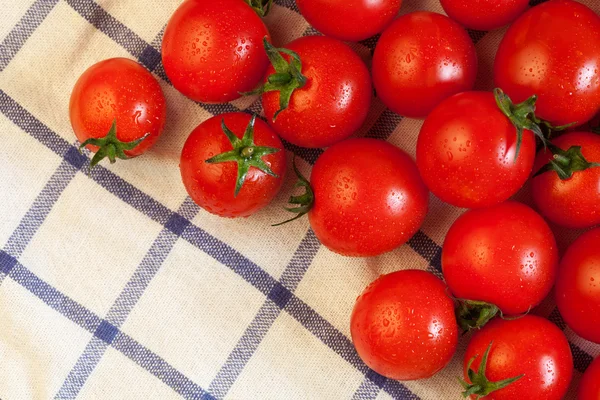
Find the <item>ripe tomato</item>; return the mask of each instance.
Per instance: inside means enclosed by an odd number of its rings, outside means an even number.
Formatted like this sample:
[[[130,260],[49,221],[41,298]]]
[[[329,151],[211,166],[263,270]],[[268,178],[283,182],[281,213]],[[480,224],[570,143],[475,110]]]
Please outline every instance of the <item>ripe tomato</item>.
[[[378,373],[391,379],[404,380],[416,380],[430,377],[440,370],[450,361],[456,350],[458,338],[458,329],[454,315],[453,301],[448,297],[444,283],[432,274],[421,270],[402,270],[380,277],[369,285],[357,299],[351,318],[351,334],[353,342],[359,355],[368,366]]]
[[[558,137],[551,142],[557,147],[559,151],[540,151],[534,165],[534,171],[538,171],[546,165],[551,165],[554,169],[543,173],[533,178],[532,183],[533,199],[541,214],[556,224],[571,228],[584,228],[591,227],[600,223],[600,166],[589,163],[600,163],[600,136],[587,132],[573,132]],[[581,146],[580,153],[573,146]],[[553,157],[552,153],[558,154]]]
[[[358,41],[366,39],[382,31],[394,18],[398,14],[403,0],[296,0],[297,6],[304,17],[312,26],[325,35],[346,41]]]
[[[569,248],[561,261],[556,286],[556,300],[559,310],[565,321],[574,332],[585,339],[600,344],[600,229],[596,228],[581,235]]]
[[[600,356],[594,360],[594,361],[587,369],[584,374],[580,382],[578,392],[578,400],[596,400],[600,399]]]
[[[226,113],[204,121],[191,133],[183,148],[180,165],[183,182],[191,198],[200,206],[211,213],[226,217],[245,217],[251,215],[271,202],[281,187],[286,168],[286,156],[281,141],[269,126],[261,120],[244,113]]]
[[[496,57],[494,68],[494,82],[516,101],[522,101],[535,94],[539,96],[536,113],[538,117],[557,125],[562,125],[576,122],[579,126],[591,119],[600,109],[600,18],[594,12],[584,5],[572,0],[551,0],[532,8],[513,23],[501,42]]]
[[[522,136],[522,142],[518,156],[515,160],[518,144],[517,128],[503,113],[496,103],[493,93],[481,92],[465,92],[454,96],[444,101],[428,116],[419,134],[417,146],[417,164],[422,177],[429,189],[442,200],[457,207],[471,208],[484,207],[498,204],[506,200],[517,192],[527,180],[531,172],[535,156],[535,139],[531,131],[524,129]]]
[[[486,389],[494,389],[494,384],[508,379],[521,377],[515,381],[481,398],[488,400],[505,400],[526,399],[561,400],[567,391],[573,374],[573,360],[569,344],[563,332],[556,326],[547,320],[537,316],[527,315],[521,318],[513,320],[496,319],[474,334],[467,347],[464,360],[465,378],[466,383],[480,383],[480,390],[472,392],[471,398],[476,399],[478,394],[484,395]],[[484,373],[474,374],[478,370],[488,347],[489,351]],[[469,364],[473,360],[471,378],[468,372]]]
[[[430,12],[416,12],[399,17],[390,27],[385,30],[377,44],[373,59],[373,80],[377,94],[384,104],[396,113],[413,118],[424,118],[444,99],[453,95],[473,88],[477,72],[477,55],[472,41],[466,31],[459,25],[445,16]]]
[[[557,271],[558,255],[555,239],[552,232],[542,217],[530,208],[518,202],[507,202],[490,208],[467,211],[458,218],[451,227],[444,241],[442,253],[442,270],[449,288],[456,297],[463,299],[482,301],[496,305],[503,313],[512,315],[524,313],[541,302],[549,293],[554,283]]]
[[[258,15],[242,0],[222,0],[216,1],[194,0],[186,0],[175,12],[167,25],[162,44],[162,58],[165,71],[175,88],[188,97],[196,101],[211,103],[227,102],[240,97],[240,92],[252,90],[262,78],[268,65],[268,60],[262,44],[263,37],[269,37],[268,30]]]
[[[349,256],[374,256],[393,250],[406,242],[417,232],[425,217],[428,207],[428,192],[420,178],[415,164],[406,153],[389,143],[375,139],[357,138],[341,142],[327,149],[315,163],[311,176],[311,182],[314,193],[314,204],[309,213],[310,224],[318,239],[332,251]]]
[[[287,76],[288,81],[282,82],[276,89],[263,93],[262,100],[265,115],[272,126],[284,139],[299,146],[315,148],[328,146],[348,137],[361,127],[366,118],[371,103],[372,91],[369,73],[363,61],[345,44],[337,40],[321,36],[306,36],[287,44],[286,49],[271,49],[270,56],[276,65],[292,62],[296,63],[298,59],[291,61],[290,54],[279,55],[282,50],[295,52],[301,61],[301,72],[303,77],[294,77],[287,71],[288,65],[282,70],[277,70],[272,66],[268,69],[266,82],[273,81],[274,77]],[[289,99],[289,105],[280,99],[280,90],[285,99]],[[296,83],[299,78],[303,83]]]
[[[439,0],[442,6],[449,17],[468,28],[477,30],[486,31],[496,29],[505,26],[513,21],[527,9],[530,0],[473,0],[467,2],[463,0]]]
[[[90,150],[96,152],[91,162],[92,167],[105,157],[114,163],[116,158],[125,159],[141,155],[155,143],[162,132],[166,117],[166,102],[160,86],[155,78],[142,66],[136,62],[123,58],[113,58],[94,64],[83,73],[76,83],[70,98],[70,121],[78,140]]]

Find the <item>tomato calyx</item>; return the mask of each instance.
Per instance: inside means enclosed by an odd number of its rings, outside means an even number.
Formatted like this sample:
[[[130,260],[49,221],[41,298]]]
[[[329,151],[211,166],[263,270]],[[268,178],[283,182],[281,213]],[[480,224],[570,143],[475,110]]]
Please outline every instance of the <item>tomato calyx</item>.
[[[484,326],[500,312],[499,308],[494,304],[481,301],[462,299],[454,299],[456,303],[455,311],[458,324],[463,331],[464,334],[473,329],[480,329]]]
[[[115,163],[117,158],[125,160],[131,158],[123,152],[128,150],[132,150],[151,134],[147,133],[142,137],[133,141],[127,142],[123,142],[118,139],[116,135],[117,132],[116,119],[115,119],[107,135],[102,138],[90,138],[83,142],[79,147],[79,151],[80,153],[85,146],[90,145],[96,146],[99,148],[91,160],[90,165],[90,170],[98,164],[103,158],[108,158],[111,164]]]
[[[245,0],[245,1],[260,17],[264,17],[268,15],[272,6],[273,2],[273,0]]]
[[[600,167],[600,163],[592,162],[587,161],[581,152],[581,146],[571,146],[568,150],[564,150],[548,142],[548,149],[552,152],[553,156],[549,162],[537,171],[534,177],[544,173],[553,171],[556,172],[561,180],[567,180],[571,178],[575,172],[583,171],[589,169],[589,168]]]
[[[459,381],[465,390],[461,395],[466,398],[474,394],[476,400],[484,397],[495,391],[502,389],[522,378],[524,374],[514,377],[494,382],[489,381],[485,374],[486,370],[489,353],[493,344],[493,340],[487,348],[482,358],[478,371],[471,369],[472,364],[478,356],[478,354],[470,359],[467,365],[467,374],[471,384],[459,378]]]
[[[285,207],[285,210],[297,214],[296,216],[283,222],[272,225],[273,227],[282,225],[300,218],[311,210],[314,204],[314,192],[309,182],[300,172],[297,167],[294,156],[293,167],[298,179],[295,185],[296,188],[299,187],[306,189],[304,193],[300,195],[289,197],[289,203],[298,206],[296,207]]]
[[[257,146],[254,142],[254,130],[256,115],[253,115],[247,126],[242,139],[238,138],[226,125],[223,119],[221,122],[221,127],[234,149],[205,160],[206,163],[213,164],[227,162],[237,162],[238,168],[234,196],[236,198],[243,185],[250,167],[254,167],[267,174],[278,179],[279,176],[273,172],[269,166],[263,161],[262,157],[278,152],[282,149],[264,146]]]
[[[307,82],[307,77],[302,74],[302,63],[300,57],[296,52],[283,48],[276,48],[264,37],[263,42],[267,55],[276,72],[267,77],[267,82],[248,93],[242,93],[245,95],[250,95],[261,94],[267,92],[276,91],[280,91],[280,109],[273,115],[273,121],[275,121],[278,115],[288,107],[292,95],[295,90],[304,87]],[[281,52],[290,56],[290,60],[288,63],[281,54]]]

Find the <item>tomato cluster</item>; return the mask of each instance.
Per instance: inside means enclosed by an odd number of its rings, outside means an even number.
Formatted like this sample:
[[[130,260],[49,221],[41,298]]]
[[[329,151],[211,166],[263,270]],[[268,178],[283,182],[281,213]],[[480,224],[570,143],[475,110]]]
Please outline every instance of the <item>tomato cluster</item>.
[[[565,395],[573,373],[573,357],[564,333],[547,319],[528,314],[554,290],[558,308],[567,325],[581,338],[600,344],[600,227],[581,234],[559,261],[558,247],[548,222],[568,228],[592,228],[600,223],[600,138],[593,128],[600,109],[600,16],[575,0],[550,0],[527,10],[528,0],[439,0],[447,15],[421,11],[398,16],[402,0],[297,0],[298,8],[310,24],[327,36],[305,36],[277,49],[262,18],[272,8],[272,0],[185,0],[166,26],[162,47],[163,67],[173,87],[194,101],[219,104],[244,96],[260,95],[265,120],[242,112],[222,114],[203,122],[191,133],[182,150],[180,168],[183,182],[191,198],[206,211],[225,217],[248,217],[269,204],[282,187],[287,163],[284,143],[310,148],[327,148],[316,161],[309,180],[293,164],[302,193],[291,196],[288,210],[298,214],[284,224],[307,214],[316,237],[329,249],[344,256],[373,257],[403,246],[420,228],[428,211],[430,193],[452,206],[468,208],[452,225],[441,248],[441,279],[430,272],[407,269],[379,277],[357,298],[349,329],[358,354],[375,371],[392,379],[411,380],[431,377],[450,361],[457,349],[460,333],[474,330],[464,358],[463,396],[475,399],[560,399]],[[72,92],[70,107],[71,124],[80,143],[94,153],[91,168],[107,156],[111,162],[138,156],[150,148],[162,132],[166,117],[166,102],[158,82],[144,67],[128,59],[107,59],[84,71]],[[406,152],[383,140],[351,137],[366,123],[374,90],[381,102],[395,113],[424,120],[416,145],[416,163]],[[494,92],[474,91],[478,65],[477,52],[465,28],[488,30],[509,25],[494,60]],[[580,400],[600,399],[600,364],[598,360],[589,367],[579,386]],[[380,33],[370,71],[361,58],[343,41],[359,41]],[[509,199],[529,181],[536,210]]]

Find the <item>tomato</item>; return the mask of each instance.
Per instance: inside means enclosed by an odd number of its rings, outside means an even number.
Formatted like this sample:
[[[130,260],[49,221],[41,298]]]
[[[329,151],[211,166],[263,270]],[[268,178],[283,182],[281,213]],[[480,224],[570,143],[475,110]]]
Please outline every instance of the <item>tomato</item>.
[[[477,372],[488,347],[489,353],[485,364],[486,370],[475,379],[482,381],[482,391],[475,391],[471,398],[475,400],[477,395],[487,388],[493,389],[493,383],[513,378],[517,380],[481,398],[488,400],[511,400],[520,399],[561,400],[567,391],[573,374],[573,360],[569,344],[563,332],[555,325],[542,317],[527,315],[521,318],[513,320],[496,319],[474,334],[467,347],[464,359],[465,379],[468,384],[472,381],[468,375],[469,363],[473,358],[472,370]]]
[[[442,253],[442,268],[445,279],[452,293],[457,297],[463,299],[482,301],[498,306],[503,313],[513,315],[527,312],[541,302],[549,293],[554,283],[557,271],[558,255],[555,239],[552,232],[542,217],[530,208],[518,202],[507,202],[490,208],[467,211],[458,218],[451,227],[444,241]]]
[[[553,160],[554,168],[558,169],[558,173],[554,170],[547,171],[533,178],[532,183],[532,190],[534,202],[542,214],[551,221],[562,226],[572,228],[588,228],[600,223],[600,167],[587,164],[595,162],[600,163],[600,136],[587,132],[573,132],[560,136],[553,140],[552,144],[565,151],[559,151],[558,158],[553,158],[552,152],[543,150],[538,154],[534,167],[534,171],[538,171]],[[579,154],[573,146],[582,146]]]
[[[569,248],[561,260],[556,287],[556,301],[560,312],[568,326],[576,333],[584,339],[600,344],[600,228],[596,228],[581,235]]]
[[[458,22],[467,28],[483,31],[488,31],[502,27],[512,22],[527,9],[530,0],[474,0],[467,2],[463,0],[439,0],[442,6],[449,17]]]
[[[311,174],[311,183],[314,193],[314,203],[308,215],[311,227],[319,240],[332,251],[348,256],[374,256],[393,250],[408,241],[417,231],[423,222],[428,208],[428,192],[420,178],[415,164],[405,152],[389,143],[375,139],[357,138],[347,140],[330,147],[321,155],[315,164]]]
[[[263,121],[244,113],[226,113],[209,119],[200,124],[189,136],[183,148],[180,165],[183,182],[191,198],[200,206],[209,212],[226,217],[245,217],[251,215],[271,202],[281,187],[286,168],[286,156],[282,143],[274,131]]]
[[[458,330],[454,315],[453,301],[448,297],[444,283],[432,274],[421,270],[402,270],[380,277],[369,285],[357,299],[351,318],[351,334],[353,342],[359,355],[368,366],[378,373],[391,379],[404,380],[416,380],[430,377],[447,365],[456,351],[458,339]]]
[[[222,0],[216,1],[194,0],[186,0],[175,12],[167,25],[162,44],[162,58],[165,71],[175,88],[192,100],[209,103],[227,102],[240,97],[240,93],[252,90],[263,77],[268,65],[268,60],[262,44],[263,37],[269,38],[268,30],[258,15],[242,0]]]
[[[538,117],[549,121],[555,125],[562,125],[576,122],[579,126],[591,119],[600,109],[600,18],[594,12],[584,5],[572,0],[551,0],[532,8],[513,23],[501,42],[495,59],[494,76],[496,86],[502,88],[514,101],[521,101],[535,94],[539,96],[536,113]]]
[[[282,138],[296,145],[311,148],[325,147],[348,137],[361,127],[365,120],[371,103],[372,90],[369,72],[360,57],[345,44],[337,40],[321,36],[306,36],[293,41],[286,46],[287,51],[294,51],[301,61],[302,84],[291,92],[289,105],[280,103],[280,90],[266,91],[262,96],[262,102],[265,114],[269,122]],[[266,83],[274,76],[283,75],[272,66],[267,71]],[[281,61],[284,65],[291,60],[287,53]],[[274,56],[278,56],[282,49],[273,49]],[[293,80],[285,83],[283,93],[288,84],[295,85]]]
[[[72,128],[78,140],[90,150],[96,153],[91,162],[92,167],[106,156],[113,163],[116,158],[125,159],[141,155],[153,145],[162,133],[166,117],[166,102],[160,86],[151,73],[138,63],[124,58],[114,58],[99,62],[88,68],[77,81],[71,94],[69,111]]]
[[[301,13],[312,26],[324,34],[345,41],[358,41],[366,39],[382,31],[394,18],[398,14],[403,0],[297,0],[296,3]]]
[[[428,116],[419,134],[417,146],[417,164],[422,177],[429,189],[443,201],[458,207],[473,208],[496,205],[506,200],[517,192],[523,185],[530,175],[535,157],[535,138],[531,131],[524,129],[519,154],[515,161],[518,144],[517,128],[503,113],[497,105],[493,93],[481,92],[465,92],[454,96],[444,101]]]
[[[373,81],[378,96],[385,105],[398,114],[413,118],[424,118],[444,99],[453,95],[473,88],[477,72],[477,56],[475,48],[467,32],[459,25],[444,15],[424,11],[412,13],[399,17],[390,27],[385,30],[377,44],[373,59]]]
[[[600,357],[597,357],[587,369],[584,374],[580,382],[578,392],[578,400],[596,400],[600,399]]]

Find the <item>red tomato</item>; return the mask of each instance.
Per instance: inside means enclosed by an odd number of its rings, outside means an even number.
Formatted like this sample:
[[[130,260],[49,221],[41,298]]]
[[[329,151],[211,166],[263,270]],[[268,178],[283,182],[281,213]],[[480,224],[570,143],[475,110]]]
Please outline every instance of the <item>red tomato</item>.
[[[428,193],[418,174],[415,164],[406,153],[389,143],[374,139],[358,138],[341,142],[327,149],[315,163],[311,176],[311,182],[314,192],[314,205],[309,214],[310,224],[318,239],[327,247],[333,251],[348,256],[374,256],[393,250],[406,242],[417,232],[425,217],[428,207]]]
[[[576,132],[563,135],[553,140],[553,144],[563,150],[568,150],[573,146],[581,146],[581,153],[577,154],[575,149],[572,149],[564,160],[559,158],[554,161],[562,173],[573,175],[569,178],[561,179],[556,171],[547,171],[533,178],[532,185],[533,199],[541,214],[556,224],[571,228],[588,228],[600,223],[600,168],[592,166],[584,170],[578,170],[586,166],[585,162],[600,162],[600,136],[587,132]],[[553,159],[551,151],[542,151],[538,154],[534,167],[534,171],[538,171]]]
[[[280,91],[265,92],[261,98],[265,115],[272,126],[284,139],[299,146],[315,148],[328,146],[348,137],[361,127],[366,118],[371,103],[372,91],[369,73],[363,61],[345,44],[337,40],[321,36],[306,36],[287,44],[286,48],[297,53],[302,61],[302,73],[307,79],[306,84],[301,88],[294,90],[288,107],[273,120],[280,107]],[[267,72],[267,80],[275,71],[274,67],[270,67]],[[289,61],[289,55],[283,55]]]
[[[526,312],[541,302],[549,293],[554,283],[557,271],[558,255],[555,239],[552,232],[544,220],[531,208],[516,202],[507,202],[490,208],[467,211],[457,219],[451,227],[444,241],[442,253],[442,268],[445,279],[452,293],[458,298],[488,302],[497,305],[503,313],[512,315]]]
[[[261,120],[244,113],[229,113],[216,116],[201,123],[190,135],[183,148],[180,165],[183,182],[191,198],[200,206],[211,213],[226,217],[245,217],[251,215],[271,202],[281,187],[286,168],[286,156],[281,141],[269,126]]]
[[[217,1],[195,0],[187,0],[175,11],[166,28],[162,44],[162,58],[165,71],[175,88],[188,97],[196,101],[211,103],[227,102],[240,97],[240,93],[252,90],[263,77],[268,65],[268,60],[262,44],[263,37],[269,37],[268,30],[258,15],[242,0],[221,0]]]
[[[584,374],[582,379],[579,384],[578,395],[577,400],[596,400],[600,399],[600,356],[594,360],[594,361],[587,369]]]
[[[496,86],[501,88],[515,101],[522,101],[535,94],[539,96],[536,113],[538,117],[549,121],[555,125],[562,125],[576,122],[580,125],[591,119],[600,109],[600,18],[586,6],[575,1],[567,0],[551,0],[532,8],[512,24],[502,41],[497,52],[494,68],[494,75]]]
[[[515,156],[517,149],[517,129],[498,107],[492,93],[482,92],[466,92],[454,96],[444,101],[428,116],[419,134],[417,146],[417,165],[425,183],[434,194],[442,200],[457,207],[474,208],[495,205],[506,200],[517,192],[527,180],[531,172],[535,156],[535,138],[530,130],[523,131],[522,142],[518,157],[515,162]]]
[[[486,31],[496,29],[505,26],[513,21],[527,9],[530,0],[473,0],[469,1],[459,0],[439,0],[442,6],[449,17],[468,28],[477,30]]]
[[[99,62],[86,70],[77,81],[70,97],[70,118],[73,129],[79,141],[86,144],[88,149],[97,153],[92,160],[92,166],[106,156],[113,162],[115,158],[128,158],[137,156],[145,152],[155,143],[162,132],[166,117],[166,102],[160,86],[155,78],[142,66],[136,62],[123,58],[114,58]]]
[[[398,14],[403,0],[297,0],[296,3],[301,13],[312,26],[324,34],[345,41],[358,41],[366,39],[382,31],[394,18]]]
[[[416,12],[399,17],[390,27],[385,30],[377,44],[373,59],[373,80],[377,94],[384,104],[396,113],[413,118],[424,118],[443,100],[457,93],[473,89],[477,72],[477,56],[474,45],[466,31],[459,25],[445,16],[430,12]]]
[[[537,316],[527,315],[515,320],[496,319],[474,334],[467,347],[464,360],[465,380],[471,382],[467,373],[468,362],[475,357],[470,369],[477,371],[487,348],[490,347],[486,367],[485,376],[491,383],[521,376],[518,380],[482,398],[486,400],[513,400],[520,399],[561,400],[567,391],[573,374],[573,361],[569,344],[563,332],[556,326],[547,320]],[[478,398],[472,394],[471,399]]]
[[[600,344],[600,228],[596,228],[581,235],[569,248],[561,261],[556,286],[556,301],[560,312],[568,326],[576,333],[584,339]]]
[[[359,355],[368,366],[378,373],[391,379],[404,380],[416,380],[430,377],[443,368],[452,358],[456,350],[458,338],[458,328],[455,320],[453,301],[448,297],[444,283],[432,274],[421,270],[402,270],[380,277],[369,285],[357,299],[351,318],[351,333],[353,342]]]

